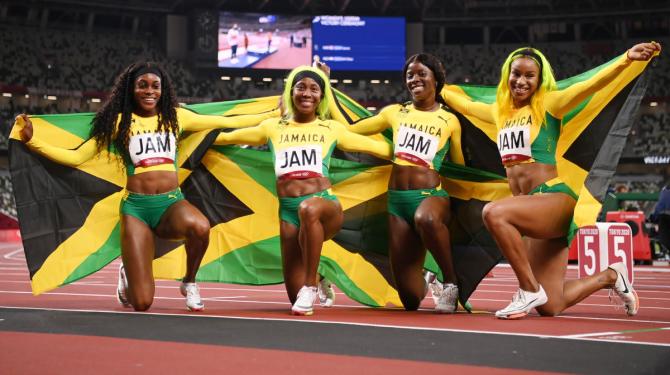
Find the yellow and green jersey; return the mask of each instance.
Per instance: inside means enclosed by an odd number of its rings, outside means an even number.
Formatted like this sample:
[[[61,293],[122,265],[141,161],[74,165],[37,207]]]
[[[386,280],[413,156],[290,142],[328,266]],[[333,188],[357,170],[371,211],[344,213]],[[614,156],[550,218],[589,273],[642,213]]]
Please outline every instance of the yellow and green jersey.
[[[387,159],[391,158],[391,147],[385,142],[372,140],[349,131],[339,122],[332,120],[325,120],[317,119],[308,123],[298,123],[292,120],[274,118],[263,121],[258,127],[242,129],[227,133],[222,133],[217,137],[216,144],[238,144],[259,145],[268,144],[272,152],[275,174],[277,178],[303,179],[317,177],[330,177],[328,172],[332,153],[336,147],[344,151],[355,152],[365,152],[381,158]]]
[[[237,128],[255,125],[267,118],[278,115],[278,111],[272,111],[251,115],[242,115],[231,117],[204,115],[197,114],[184,108],[177,108],[178,135],[163,131],[158,129],[158,116],[142,117],[133,113],[129,130],[128,157],[124,160],[127,177],[153,171],[177,171],[177,140],[183,131],[198,131],[224,127],[231,128]],[[73,167],[80,165],[98,153],[96,142],[94,138],[89,139],[73,150],[65,149],[51,145],[37,137],[33,137],[27,144],[33,151],[54,161]],[[122,116],[118,115],[117,126]]]
[[[439,170],[448,153],[452,162],[464,165],[464,160],[461,148],[461,128],[457,117],[442,106],[437,111],[422,111],[417,109],[410,103],[394,104],[386,107],[377,115],[359,120],[350,126],[349,130],[360,134],[369,135],[378,133],[390,127],[392,131],[393,141],[393,163],[400,165],[420,166],[435,170]]]
[[[544,101],[545,117],[539,121],[533,117],[530,105],[513,110],[503,119],[497,112],[496,103],[489,104],[481,102],[471,101],[446,89],[441,92],[445,101],[456,110],[466,115],[477,117],[483,121],[496,124],[497,132],[496,140],[502,161],[505,166],[521,163],[528,163],[537,162],[552,165],[556,165],[556,151],[561,129],[562,120],[569,112],[590,96],[614,80],[631,62],[625,54],[613,61],[607,66],[589,78],[571,85],[564,89],[547,92]]]

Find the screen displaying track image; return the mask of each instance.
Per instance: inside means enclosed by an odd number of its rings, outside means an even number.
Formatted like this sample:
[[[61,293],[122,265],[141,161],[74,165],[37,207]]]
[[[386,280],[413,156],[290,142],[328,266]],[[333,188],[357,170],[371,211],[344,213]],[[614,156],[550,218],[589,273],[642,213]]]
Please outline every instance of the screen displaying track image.
[[[299,65],[307,65],[311,64],[312,41],[310,16],[295,16],[273,15],[250,13],[239,13],[221,12],[219,20],[218,41],[218,66],[224,68],[282,69],[291,69]]]
[[[404,17],[370,17],[348,16],[324,16],[315,16],[312,22],[312,31],[314,39],[313,48],[314,59],[318,58],[329,65],[333,70],[358,71],[401,71],[405,60],[405,45],[406,41],[405,22]]]

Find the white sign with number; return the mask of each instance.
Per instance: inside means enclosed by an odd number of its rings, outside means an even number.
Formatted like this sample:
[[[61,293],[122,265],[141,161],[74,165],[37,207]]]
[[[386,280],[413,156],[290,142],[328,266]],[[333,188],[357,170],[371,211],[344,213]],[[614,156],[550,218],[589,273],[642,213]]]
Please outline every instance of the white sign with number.
[[[596,223],[596,225],[587,226],[579,228],[577,235],[578,269],[578,276],[581,277],[591,276],[606,269],[610,265],[615,263],[622,262],[626,265],[628,272],[628,279],[633,283],[633,256],[632,233],[630,226],[625,223]]]

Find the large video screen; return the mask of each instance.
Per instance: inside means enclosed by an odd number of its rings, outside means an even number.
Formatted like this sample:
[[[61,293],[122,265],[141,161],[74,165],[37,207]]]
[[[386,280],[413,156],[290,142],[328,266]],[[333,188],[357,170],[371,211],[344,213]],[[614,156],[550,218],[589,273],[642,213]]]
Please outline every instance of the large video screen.
[[[307,65],[311,64],[312,44],[311,24],[312,16],[292,16],[246,13],[239,13],[221,12],[219,19],[218,44],[218,66],[224,68],[279,69],[291,69],[299,65]]]
[[[405,26],[405,19],[401,17],[369,17],[347,16],[317,16],[312,19],[313,55],[329,65],[333,70],[366,71],[398,71],[402,70],[405,58],[405,41],[406,37]]]

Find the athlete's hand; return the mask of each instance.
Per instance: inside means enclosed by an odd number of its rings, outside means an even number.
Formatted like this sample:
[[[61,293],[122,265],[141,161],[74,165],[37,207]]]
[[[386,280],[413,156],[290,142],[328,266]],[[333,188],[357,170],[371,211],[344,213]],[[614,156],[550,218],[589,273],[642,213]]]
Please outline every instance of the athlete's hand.
[[[284,117],[284,116],[286,112],[286,108],[284,104],[283,95],[280,95],[279,98],[278,102],[278,106],[280,113],[280,117]]]
[[[27,114],[19,114],[16,118],[17,125],[21,126],[20,134],[21,138],[21,141],[25,143],[30,141],[33,136],[33,128],[32,123]]]
[[[330,75],[330,68],[328,65],[324,63],[319,60],[315,60],[313,63],[313,67],[317,68],[324,72],[328,78]]]
[[[661,52],[661,45],[656,42],[651,42],[649,43],[641,43],[636,45],[629,49],[627,55],[628,59],[638,61],[647,61],[653,56],[656,51]]]

